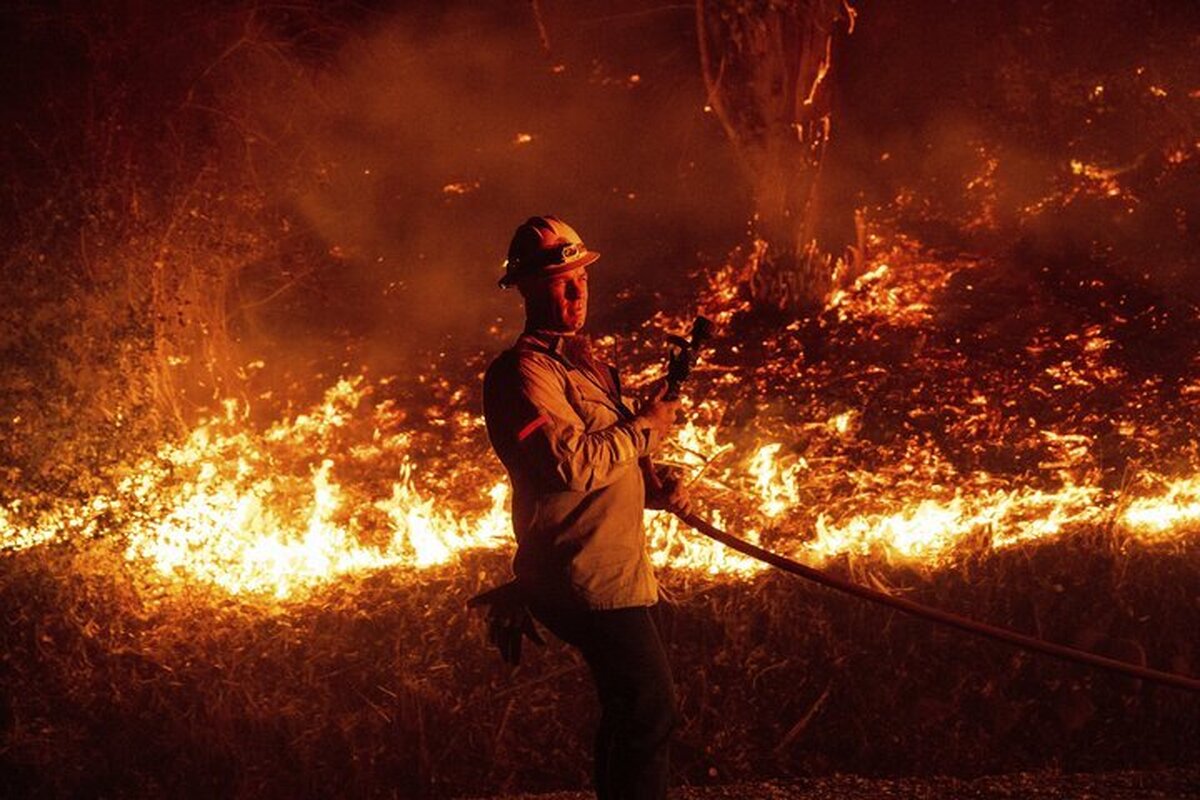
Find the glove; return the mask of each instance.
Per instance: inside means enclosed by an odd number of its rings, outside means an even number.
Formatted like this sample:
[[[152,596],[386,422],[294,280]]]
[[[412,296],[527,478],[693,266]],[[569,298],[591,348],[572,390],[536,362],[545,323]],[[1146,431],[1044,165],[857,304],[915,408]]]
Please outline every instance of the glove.
[[[515,580],[470,598],[467,608],[487,607],[488,640],[498,649],[503,660],[514,666],[519,665],[523,638],[527,638],[539,645],[544,645],[545,641],[538,630],[519,585]]]
[[[652,465],[657,484],[655,487],[647,486],[648,490],[645,506],[651,510],[663,510],[682,515],[690,513],[692,509],[691,500],[683,479],[683,472],[677,468],[659,465]]]

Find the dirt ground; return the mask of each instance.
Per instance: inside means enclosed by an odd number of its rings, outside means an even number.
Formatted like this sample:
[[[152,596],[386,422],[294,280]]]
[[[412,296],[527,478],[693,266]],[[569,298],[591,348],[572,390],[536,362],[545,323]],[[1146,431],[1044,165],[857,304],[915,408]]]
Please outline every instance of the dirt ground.
[[[670,800],[875,800],[885,798],[889,800],[1156,800],[1192,800],[1200,797],[1200,769],[1119,772],[1092,774],[1022,773],[990,776],[969,780],[943,777],[884,779],[838,776],[789,782],[772,782],[703,787],[676,787],[669,794]],[[510,795],[486,800],[588,800],[594,795],[584,792]]]

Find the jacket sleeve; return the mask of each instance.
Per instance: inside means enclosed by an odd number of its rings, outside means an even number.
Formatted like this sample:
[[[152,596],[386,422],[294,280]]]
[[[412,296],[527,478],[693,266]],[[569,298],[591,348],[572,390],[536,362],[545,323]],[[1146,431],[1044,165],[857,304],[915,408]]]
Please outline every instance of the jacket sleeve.
[[[517,367],[518,383],[514,406],[517,443],[521,458],[535,474],[546,476],[568,491],[586,492],[610,482],[618,471],[625,468],[636,469],[637,459],[655,449],[657,436],[651,429],[635,420],[623,420],[603,429],[589,432],[575,408],[568,401],[565,379],[561,372],[534,359],[521,359]]]

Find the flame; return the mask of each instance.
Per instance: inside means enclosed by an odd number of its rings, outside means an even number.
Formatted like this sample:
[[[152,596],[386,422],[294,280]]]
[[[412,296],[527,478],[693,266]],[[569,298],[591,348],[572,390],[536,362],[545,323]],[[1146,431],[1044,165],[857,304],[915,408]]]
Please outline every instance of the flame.
[[[966,540],[984,534],[993,548],[1009,547],[1061,533],[1067,525],[1095,521],[1102,516],[1097,504],[1099,490],[1094,487],[1069,485],[1057,491],[1021,490],[987,490],[970,495],[959,489],[948,501],[931,498],[905,498],[897,502],[898,509],[889,513],[874,513],[856,516],[835,526],[821,514],[817,520],[817,538],[804,548],[811,557],[820,560],[843,554],[873,555],[880,552],[888,558],[936,563],[957,552]]]
[[[433,498],[422,498],[409,484],[407,480],[393,483],[391,496],[375,505],[386,513],[393,526],[393,551],[411,554],[411,561],[415,566],[423,568],[451,562],[463,549],[491,548],[506,545],[510,526],[506,505],[509,487],[503,482],[495,483],[488,492],[491,506],[482,517],[464,520],[449,511],[436,512]]]
[[[127,561],[146,564],[163,577],[207,582],[232,593],[259,593],[282,598],[349,573],[398,565],[420,568],[448,562],[463,550],[502,547],[508,544],[507,484],[494,480],[487,490],[487,509],[479,514],[459,514],[414,486],[415,457],[407,434],[383,437],[374,429],[378,443],[351,448],[350,457],[372,458],[387,450],[399,461],[398,479],[391,482],[389,495],[366,507],[383,513],[387,538],[379,544],[366,543],[360,534],[370,522],[355,513],[337,476],[339,463],[332,454],[338,432],[350,426],[364,393],[362,378],[337,382],[314,409],[274,424],[257,437],[244,426],[248,411],[232,401],[225,404],[223,416],[198,426],[182,443],[163,445],[154,456],[134,466],[111,495],[99,495],[80,508],[57,508],[25,526],[15,525],[11,508],[0,516],[4,550],[19,550],[59,538],[100,535],[123,512]],[[311,448],[324,455],[303,474],[288,473],[279,463],[289,452]],[[377,408],[383,417],[390,411],[386,404]]]
[[[769,568],[762,563],[729,549],[723,544],[698,537],[688,532],[676,516],[663,512],[648,512],[646,522],[651,561],[657,568],[667,567],[702,572],[711,575],[726,575],[749,577]],[[750,530],[741,535],[755,544],[761,543],[758,531]],[[725,523],[719,510],[711,514],[713,524],[719,527]]]
[[[1154,539],[1179,536],[1183,532],[1200,524],[1200,477],[1190,476],[1167,482],[1166,490],[1157,496],[1137,498],[1130,502],[1121,516],[1121,522],[1134,535],[1140,538]]]
[[[750,459],[749,471],[753,477],[757,497],[761,498],[760,509],[767,518],[775,518],[799,502],[798,485],[800,475],[807,464],[802,458],[787,467],[781,467],[777,462],[777,456],[783,445],[779,443],[772,443],[761,446]]]
[[[774,334],[779,361],[737,366],[721,364],[739,355],[736,345],[700,365],[696,380],[707,382],[702,401],[685,400],[687,422],[678,427],[659,460],[682,470],[701,507],[714,524],[815,566],[840,557],[876,558],[934,569],[953,563],[965,554],[1015,547],[1097,527],[1147,546],[1176,543],[1200,529],[1200,471],[1165,476],[1144,465],[1121,491],[1106,487],[1097,436],[1066,414],[1060,427],[1011,427],[1013,396],[1057,399],[1115,383],[1129,396],[1130,416],[1111,419],[1111,437],[1154,442],[1162,437],[1150,398],[1152,382],[1134,383],[1110,359],[1115,334],[1097,323],[1067,335],[1037,334],[1025,345],[1020,384],[989,388],[984,376],[957,395],[914,397],[906,425],[939,412],[939,435],[969,442],[1005,441],[1030,453],[1020,470],[990,473],[970,459],[956,463],[926,439],[910,434],[895,446],[872,441],[872,393],[887,371],[877,365],[808,366],[784,346],[800,329],[795,323]],[[313,406],[256,430],[247,404],[228,400],[217,415],[113,476],[110,489],[76,503],[27,496],[0,506],[0,550],[20,551],[58,541],[119,536],[128,563],[169,587],[197,581],[232,593],[286,599],[345,576],[379,569],[419,570],[455,563],[465,552],[512,548],[508,485],[490,450],[471,386],[436,372],[417,381],[439,399],[412,418],[387,396],[392,382],[350,377],[336,381]],[[959,270],[981,268],[973,261],[931,261],[911,242],[899,237],[855,282],[832,297],[825,315],[880,341],[931,328],[941,292]],[[767,567],[686,530],[670,513],[646,512],[646,527],[655,566],[735,577],[751,577]],[[747,306],[738,282],[753,276],[754,251],[745,266],[727,265],[713,273],[701,299],[707,313],[730,320]],[[646,366],[627,382],[633,390],[650,386],[662,373],[657,344],[639,336]],[[785,395],[812,395],[783,411],[756,399],[763,386]],[[684,330],[683,319],[660,314],[649,325]],[[1200,381],[1179,389],[1185,403],[1200,395]],[[853,389],[825,397],[825,386],[840,381]],[[616,338],[598,340],[597,347],[616,349]]]
[[[226,404],[225,419],[198,427],[181,445],[164,447],[119,487],[118,494],[166,512],[148,524],[131,527],[127,558],[149,562],[160,574],[198,578],[233,592],[270,593],[281,599],[300,589],[352,572],[402,564],[422,567],[446,562],[457,549],[502,546],[508,523],[500,524],[506,486],[497,483],[491,490],[491,509],[479,518],[435,511],[437,498],[423,495],[413,487],[409,437],[393,436],[384,443],[401,457],[400,479],[392,483],[390,496],[374,504],[389,520],[390,538],[379,546],[364,545],[356,534],[362,521],[347,513],[346,494],[335,476],[335,459],[323,456],[302,484],[297,476],[282,477],[269,468],[275,459],[271,446],[328,450],[337,431],[349,425],[363,395],[362,380],[341,380],[327,391],[322,403],[310,411],[273,425],[258,439],[238,427],[240,413],[235,403]],[[359,449],[359,455],[378,453],[378,448]]]

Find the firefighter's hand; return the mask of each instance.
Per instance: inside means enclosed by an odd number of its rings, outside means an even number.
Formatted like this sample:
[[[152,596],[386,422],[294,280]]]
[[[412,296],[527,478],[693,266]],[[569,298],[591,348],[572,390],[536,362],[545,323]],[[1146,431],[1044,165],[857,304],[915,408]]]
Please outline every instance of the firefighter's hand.
[[[666,467],[655,467],[654,470],[658,480],[658,487],[647,495],[646,508],[653,510],[665,510],[681,516],[689,514],[693,511],[691,499],[681,471],[677,469]]]
[[[665,381],[653,397],[639,408],[637,418],[643,426],[654,430],[658,435],[659,442],[665,439],[671,427],[675,424],[680,405],[679,400],[667,400],[663,399],[667,389]]]
[[[523,638],[528,638],[541,646],[545,643],[529,611],[518,584],[513,581],[471,598],[468,602],[468,608],[486,607],[489,641],[498,649],[503,660],[514,666],[519,665]]]

